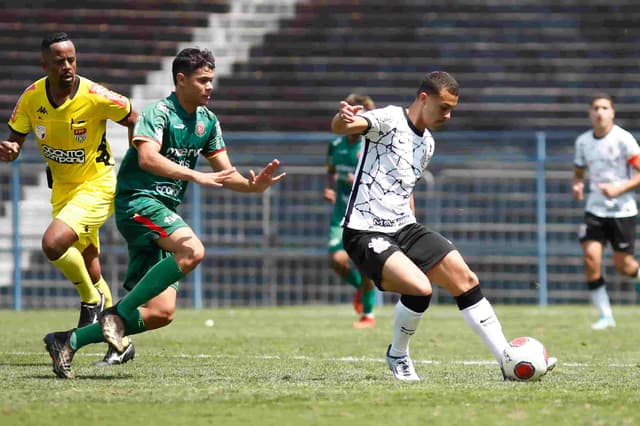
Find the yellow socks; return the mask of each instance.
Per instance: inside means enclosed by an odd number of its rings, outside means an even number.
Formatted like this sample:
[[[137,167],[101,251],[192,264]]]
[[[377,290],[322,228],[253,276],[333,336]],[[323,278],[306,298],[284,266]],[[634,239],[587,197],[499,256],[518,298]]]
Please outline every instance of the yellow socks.
[[[112,306],[113,305],[111,292],[109,286],[102,276],[101,276],[99,280],[95,283],[93,284],[96,289],[102,294],[104,295],[105,299],[105,303],[104,308],[106,309]]]
[[[82,255],[78,249],[74,247],[70,247],[64,254],[57,259],[51,261],[62,273],[66,278],[74,284],[82,302],[89,304],[96,304],[100,302],[100,294],[97,289],[93,284],[85,265]]]

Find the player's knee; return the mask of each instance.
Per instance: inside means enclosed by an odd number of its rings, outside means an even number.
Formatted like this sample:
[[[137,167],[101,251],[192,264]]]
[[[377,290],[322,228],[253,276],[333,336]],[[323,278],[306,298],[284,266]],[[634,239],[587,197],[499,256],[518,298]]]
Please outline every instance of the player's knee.
[[[189,272],[196,268],[199,263],[204,259],[205,251],[204,247],[199,240],[196,242],[194,242],[180,252],[175,254],[176,258],[181,270],[185,273]]]
[[[456,282],[459,283],[460,290],[466,291],[475,287],[479,285],[479,280],[477,275],[465,264],[464,267],[460,267],[456,272]]]
[[[331,252],[329,256],[330,263],[333,269],[337,271],[340,270],[344,271],[345,274],[349,267],[349,258],[347,252],[342,250]]]
[[[331,258],[330,263],[331,267],[338,275],[343,276],[343,277],[347,275],[349,271],[348,270],[349,267],[347,262],[343,262],[336,260],[333,258]]]
[[[60,245],[48,238],[42,238],[42,250],[46,257],[51,261],[59,259],[65,252],[66,248],[61,247]]]
[[[156,307],[151,313],[154,318],[154,322],[159,326],[165,326],[169,324],[173,321],[175,314],[175,306],[170,306],[166,306]]]

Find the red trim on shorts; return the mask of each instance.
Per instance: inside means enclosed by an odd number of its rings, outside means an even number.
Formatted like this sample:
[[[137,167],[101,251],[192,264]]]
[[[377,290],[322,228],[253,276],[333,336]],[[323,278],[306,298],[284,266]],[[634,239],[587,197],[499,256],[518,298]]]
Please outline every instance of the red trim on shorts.
[[[168,235],[166,231],[161,227],[152,222],[149,218],[140,215],[136,213],[133,217],[134,221],[139,223],[153,231],[158,233],[161,238],[167,237]]]

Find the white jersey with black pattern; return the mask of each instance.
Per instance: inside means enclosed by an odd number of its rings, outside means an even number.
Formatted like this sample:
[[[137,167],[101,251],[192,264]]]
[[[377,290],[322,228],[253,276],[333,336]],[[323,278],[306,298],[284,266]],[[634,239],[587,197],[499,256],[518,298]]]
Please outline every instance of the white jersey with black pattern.
[[[350,198],[343,222],[343,226],[352,229],[390,233],[395,232],[408,224],[415,223],[416,219],[410,207],[410,197],[417,182],[421,177],[434,153],[435,143],[431,134],[427,129],[421,134],[411,122],[404,108],[396,106],[389,106],[384,108],[372,110],[361,114],[370,124],[369,129],[364,133],[365,141],[364,153],[361,157],[357,168]]]
[[[625,181],[631,177],[632,169],[629,162],[640,154],[640,148],[636,140],[629,132],[618,126],[614,125],[607,135],[602,138],[596,138],[591,130],[580,135],[575,142],[575,155],[574,162],[575,166],[589,169],[589,193],[586,204],[585,210],[599,217],[607,217],[614,218],[635,216],[638,212],[633,191],[629,191],[615,198],[605,197],[599,188],[599,184],[606,183],[615,183]]]

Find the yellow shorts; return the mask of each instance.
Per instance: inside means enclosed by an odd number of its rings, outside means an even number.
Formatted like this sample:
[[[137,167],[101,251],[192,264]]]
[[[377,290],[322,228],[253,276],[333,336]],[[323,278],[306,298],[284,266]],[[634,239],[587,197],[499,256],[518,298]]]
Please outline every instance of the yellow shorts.
[[[111,174],[97,180],[71,185],[55,184],[51,199],[53,209],[52,216],[62,221],[72,228],[78,236],[78,241],[73,245],[82,253],[88,246],[93,245],[99,250],[99,229],[113,213],[113,202],[115,194],[115,174]]]

